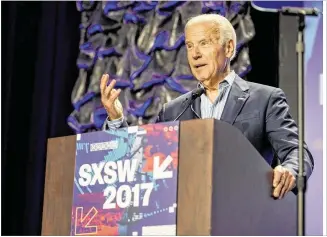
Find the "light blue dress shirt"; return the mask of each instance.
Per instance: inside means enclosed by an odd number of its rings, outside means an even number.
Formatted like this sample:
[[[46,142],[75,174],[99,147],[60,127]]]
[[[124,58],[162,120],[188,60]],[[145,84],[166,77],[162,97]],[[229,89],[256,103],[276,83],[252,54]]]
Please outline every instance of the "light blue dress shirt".
[[[226,77],[223,81],[219,83],[218,94],[218,95],[214,102],[211,102],[209,98],[204,94],[201,95],[201,118],[205,119],[206,118],[214,118],[220,120],[222,114],[229,94],[231,88],[234,81],[236,75],[234,71],[231,71]]]

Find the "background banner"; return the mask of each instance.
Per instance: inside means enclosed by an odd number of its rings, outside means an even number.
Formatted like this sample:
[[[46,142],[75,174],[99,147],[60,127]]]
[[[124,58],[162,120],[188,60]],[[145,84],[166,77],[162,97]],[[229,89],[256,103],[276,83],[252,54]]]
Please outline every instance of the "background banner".
[[[71,229],[71,235],[176,235],[176,207],[177,183],[178,137],[179,122],[164,123],[130,127],[117,130],[82,134],[77,136],[73,202]]]
[[[327,80],[323,76],[323,16],[319,15],[318,17],[306,17],[305,42],[305,53],[304,57],[305,63],[304,87],[305,91],[305,139],[314,158],[315,165],[314,170],[309,180],[306,196],[306,207],[305,211],[306,217],[306,235],[323,235],[323,159],[323,104],[322,100],[323,96],[323,86],[322,79]],[[323,7],[323,1],[303,1],[303,7],[317,7],[322,13]]]

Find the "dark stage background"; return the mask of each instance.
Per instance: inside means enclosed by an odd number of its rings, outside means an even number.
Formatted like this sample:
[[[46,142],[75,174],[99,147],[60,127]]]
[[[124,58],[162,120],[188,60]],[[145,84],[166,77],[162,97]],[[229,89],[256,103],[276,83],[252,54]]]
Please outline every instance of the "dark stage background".
[[[74,110],[71,100],[73,90],[79,76],[79,69],[77,65],[77,60],[80,56],[79,48],[81,36],[80,28],[81,14],[78,10],[75,2],[2,2],[2,115],[2,235],[39,235],[41,231],[41,222],[42,210],[47,138],[74,134],[74,130],[67,125],[67,119]],[[278,16],[273,14],[260,12],[251,8],[249,13],[254,24],[255,36],[248,44],[250,60],[252,69],[246,76],[247,80],[274,86],[278,86],[278,55],[279,21]]]

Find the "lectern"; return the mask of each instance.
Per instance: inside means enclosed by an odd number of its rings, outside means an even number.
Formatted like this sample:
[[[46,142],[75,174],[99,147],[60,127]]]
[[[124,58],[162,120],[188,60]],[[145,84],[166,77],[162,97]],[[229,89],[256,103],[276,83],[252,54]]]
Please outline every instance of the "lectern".
[[[223,235],[296,235],[296,199],[294,193],[288,193],[282,200],[275,200],[271,197],[272,189],[272,169],[238,129],[227,123],[212,119],[179,121],[119,129],[115,131],[104,131],[86,134],[48,139],[48,143],[43,213],[42,235],[112,235]],[[171,228],[165,234],[165,226]],[[168,207],[168,202],[177,203]],[[83,209],[84,204],[89,206]],[[124,173],[123,175],[113,171]],[[87,226],[89,232],[85,232]]]

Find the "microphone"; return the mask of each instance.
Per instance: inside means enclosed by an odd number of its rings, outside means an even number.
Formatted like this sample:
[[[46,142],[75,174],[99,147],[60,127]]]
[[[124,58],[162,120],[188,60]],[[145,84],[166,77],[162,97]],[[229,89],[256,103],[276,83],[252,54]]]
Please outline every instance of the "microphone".
[[[174,121],[178,120],[184,113],[189,106],[194,102],[196,98],[200,97],[205,91],[204,87],[202,86],[198,87],[200,88],[195,89],[192,91],[190,101],[189,98],[186,98],[185,102],[184,100],[184,103],[188,101],[186,100],[189,100],[189,103],[185,107],[181,113],[172,121]]]

